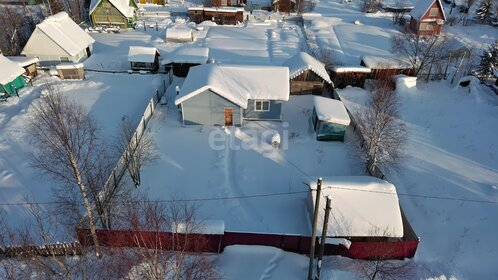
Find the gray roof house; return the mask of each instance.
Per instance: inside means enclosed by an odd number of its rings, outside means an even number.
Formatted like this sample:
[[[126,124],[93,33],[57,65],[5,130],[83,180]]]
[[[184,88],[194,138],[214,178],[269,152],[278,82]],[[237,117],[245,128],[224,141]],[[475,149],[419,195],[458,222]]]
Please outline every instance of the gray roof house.
[[[289,100],[289,71],[288,67],[268,66],[250,66],[207,64],[196,66],[191,68],[174,103],[181,106],[183,125],[241,126],[244,120],[273,120],[280,121],[282,117],[282,102]]]

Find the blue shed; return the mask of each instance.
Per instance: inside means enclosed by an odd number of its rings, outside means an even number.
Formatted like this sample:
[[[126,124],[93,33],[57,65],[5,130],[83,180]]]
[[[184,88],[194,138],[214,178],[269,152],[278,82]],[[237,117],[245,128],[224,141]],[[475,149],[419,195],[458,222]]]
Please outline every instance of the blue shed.
[[[207,64],[191,68],[174,103],[181,106],[183,125],[198,125],[241,126],[244,120],[267,120],[278,121],[282,120],[282,102],[289,100],[289,71],[287,67],[265,66],[248,66]]]

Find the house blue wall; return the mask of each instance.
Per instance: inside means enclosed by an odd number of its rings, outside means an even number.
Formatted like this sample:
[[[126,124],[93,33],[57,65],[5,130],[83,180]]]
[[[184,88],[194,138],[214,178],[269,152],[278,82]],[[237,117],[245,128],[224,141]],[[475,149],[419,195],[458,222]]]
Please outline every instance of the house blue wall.
[[[242,116],[242,110],[239,106],[228,100],[209,90],[198,94],[186,100],[182,103],[183,109],[183,120],[185,125],[208,125],[215,126],[217,125],[222,126],[225,124],[224,119],[224,110],[227,106],[233,109],[233,125],[240,126],[242,121],[241,114]]]
[[[278,101],[270,100],[270,106],[269,111],[255,111],[255,100],[249,100],[248,102],[247,109],[243,109],[243,115],[244,119],[253,120],[281,120],[282,118],[281,110],[282,106],[282,101]]]

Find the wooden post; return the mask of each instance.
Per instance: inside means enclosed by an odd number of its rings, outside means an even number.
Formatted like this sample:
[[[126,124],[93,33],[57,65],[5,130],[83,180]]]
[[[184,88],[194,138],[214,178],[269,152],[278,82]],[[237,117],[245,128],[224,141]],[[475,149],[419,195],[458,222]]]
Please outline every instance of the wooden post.
[[[322,233],[320,241],[320,250],[318,258],[317,267],[316,280],[319,280],[320,278],[321,267],[321,263],[324,253],[325,246],[327,233],[328,226],[328,222],[331,208],[331,200],[329,196],[327,196],[326,208],[323,226]]]
[[[310,256],[308,275],[308,280],[312,280],[313,271],[314,255],[315,251],[316,233],[316,229],[318,217],[319,205],[321,193],[322,178],[321,177],[318,179],[317,186],[317,191],[316,195],[314,212],[313,219],[312,230],[312,234],[310,250]]]

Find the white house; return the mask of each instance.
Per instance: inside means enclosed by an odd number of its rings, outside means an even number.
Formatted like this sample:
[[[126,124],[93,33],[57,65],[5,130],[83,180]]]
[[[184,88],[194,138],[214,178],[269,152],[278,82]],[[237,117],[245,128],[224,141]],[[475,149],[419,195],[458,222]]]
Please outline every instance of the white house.
[[[81,62],[91,55],[92,45],[95,41],[92,37],[88,35],[85,31],[70,18],[66,12],[61,12],[45,19],[42,23],[38,24],[32,34],[21,53],[22,55],[39,58],[39,64],[42,66],[56,65],[62,62],[70,62],[74,63]]]

